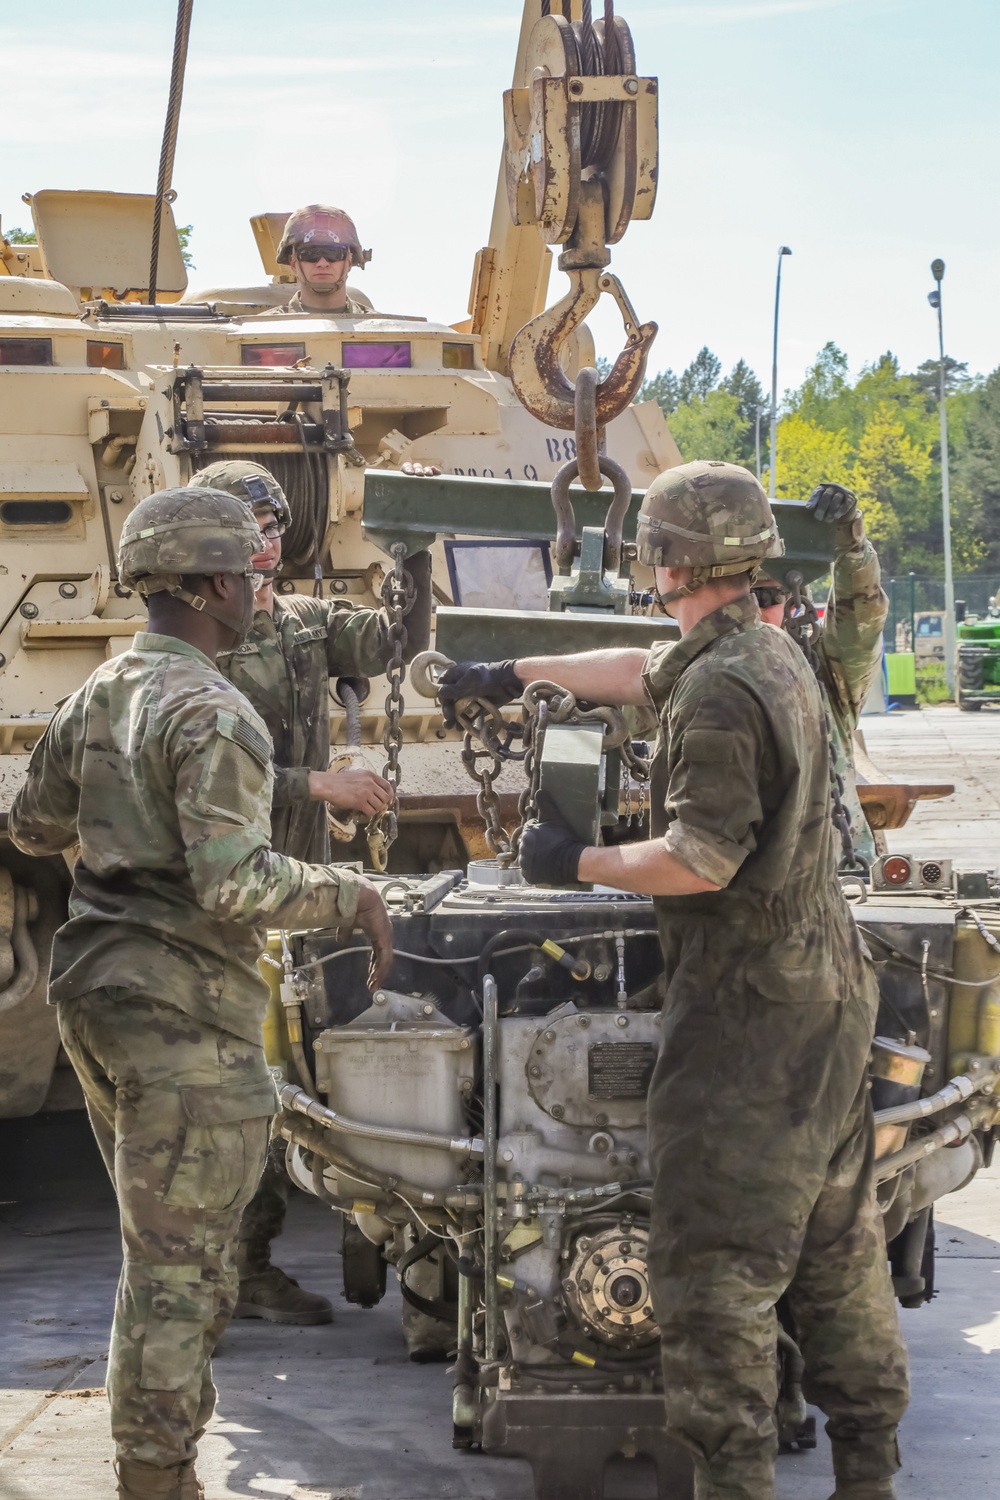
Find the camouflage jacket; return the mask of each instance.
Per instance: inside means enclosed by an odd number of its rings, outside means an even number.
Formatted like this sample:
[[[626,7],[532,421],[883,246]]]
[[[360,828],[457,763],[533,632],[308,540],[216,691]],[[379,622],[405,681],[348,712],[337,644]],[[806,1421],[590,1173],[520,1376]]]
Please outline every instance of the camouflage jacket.
[[[31,757],[28,774],[10,813],[10,836],[26,854],[54,854],[80,840],[67,921],[54,937],[49,1000],[70,999],[98,988],[117,987],[167,1002],[196,1019],[258,1042],[268,992],[256,966],[267,926],[338,926],[353,921],[358,899],[357,877],[338,868],[309,866],[270,850],[271,746],[266,726],[243,697],[198,649],[172,637],[139,632],[132,649],[102,666],[60,706]]]
[[[373,305],[366,296],[349,287],[346,307],[329,314],[317,309],[306,308],[302,303],[299,287],[286,304],[268,310],[268,315],[291,313],[308,314],[315,316],[327,316],[353,317],[364,316],[374,311]]]
[[[815,998],[828,998],[827,969],[834,985],[838,957],[860,945],[836,876],[837,837],[831,814],[828,748],[821,730],[822,704],[816,679],[799,648],[785,633],[763,625],[753,597],[732,602],[703,619],[678,642],[654,646],[648,657],[643,682],[661,721],[651,774],[651,830],[687,868],[722,888],[703,895],[654,898],[668,959],[678,931],[701,918],[708,922],[715,952],[732,951],[734,964],[746,962],[761,972],[751,981],[766,994],[789,986],[788,973]]]
[[[274,748],[274,785],[271,814],[271,839],[274,849],[298,859],[324,864],[331,858],[326,802],[309,800],[308,772],[326,770],[330,764],[329,678],[381,675],[387,640],[387,621],[379,611],[353,608],[344,602],[295,595],[275,596],[273,617],[263,610],[257,612],[247,640],[233,651],[219,654],[218,668],[249,700],[268,728]]]
[[[850,818],[852,837],[856,851],[869,866],[876,857],[874,837],[858,798],[854,765],[853,738],[869,688],[881,662],[883,630],[888,611],[888,599],[881,587],[879,558],[870,541],[864,535],[849,548],[838,549],[833,566],[833,581],[818,642],[818,648],[838,773],[844,781],[844,803]]]

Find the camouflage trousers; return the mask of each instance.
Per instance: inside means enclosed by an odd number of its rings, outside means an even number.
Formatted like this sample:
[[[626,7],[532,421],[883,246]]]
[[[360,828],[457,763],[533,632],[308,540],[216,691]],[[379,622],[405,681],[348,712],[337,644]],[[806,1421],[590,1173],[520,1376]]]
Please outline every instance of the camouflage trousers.
[[[266,1271],[270,1265],[270,1247],[273,1240],[281,1234],[286,1216],[291,1184],[285,1166],[286,1142],[279,1138],[272,1141],[268,1150],[263,1174],[255,1193],[243,1213],[239,1229],[237,1257],[238,1272],[242,1278]]]
[[[166,1469],[192,1459],[215,1404],[210,1357],[231,1315],[236,1296],[235,1245],[240,1216],[260,1178],[276,1099],[261,1047],[194,1020],[170,1006],[117,989],[102,989],[58,1005],[61,1040],[80,1080],[93,1129],[117,1194],[123,1239],[123,1264],[114,1310],[107,1385],[117,1455]]]
[[[654,1177],[650,1264],[654,1311],[661,1328],[668,1431],[694,1454],[696,1500],[773,1500],[777,1431],[776,1303],[785,1295],[806,1363],[805,1396],[826,1414],[836,1474],[840,1482],[889,1478],[899,1467],[896,1430],[908,1400],[907,1366],[872,1184],[873,1125],[866,1073],[876,1003],[875,982],[866,968],[840,1003],[802,993],[802,986],[767,983],[770,999],[748,982],[738,954],[712,952],[702,935],[673,974],[663,1015],[663,1043],[650,1089],[649,1128]]]

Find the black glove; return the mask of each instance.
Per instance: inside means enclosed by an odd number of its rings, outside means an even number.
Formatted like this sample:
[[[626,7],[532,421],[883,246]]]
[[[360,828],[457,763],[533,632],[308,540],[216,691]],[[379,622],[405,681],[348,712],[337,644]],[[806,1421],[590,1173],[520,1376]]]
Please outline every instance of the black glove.
[[[465,699],[479,699],[501,706],[519,699],[525,688],[514,669],[514,660],[493,663],[475,662],[460,662],[450,667],[443,673],[438,686],[438,696],[445,725],[450,728],[456,727],[455,707],[458,701]]]
[[[826,483],[817,486],[807,501],[807,506],[819,521],[834,525],[836,529],[836,547],[838,552],[860,547],[865,537],[863,517],[855,495],[848,489],[838,484]]]
[[[540,792],[538,799],[539,820],[527,823],[522,835],[519,852],[520,867],[525,880],[532,885],[546,885],[563,888],[573,884],[578,878],[577,873],[581,854],[587,846],[562,820],[553,800],[546,792]]]

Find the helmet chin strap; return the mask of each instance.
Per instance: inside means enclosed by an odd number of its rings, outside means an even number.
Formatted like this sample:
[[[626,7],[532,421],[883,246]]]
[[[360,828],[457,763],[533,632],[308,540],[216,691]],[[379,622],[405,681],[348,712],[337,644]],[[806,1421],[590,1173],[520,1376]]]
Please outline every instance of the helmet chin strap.
[[[168,592],[171,596],[179,599],[197,612],[208,615],[227,628],[238,634],[238,645],[244,641],[253,623],[256,586],[254,574],[243,575],[244,597],[238,622],[223,608],[208,601],[203,595],[197,594],[185,588],[178,575],[165,575],[144,578],[137,583],[138,592],[147,602],[151,593]]]
[[[658,600],[665,612],[666,606],[678,600],[692,596],[709,582],[746,572],[750,575],[750,584],[752,588],[760,571],[761,563],[759,562],[716,565],[712,567],[692,568],[692,579],[686,584],[667,592],[656,591]]]

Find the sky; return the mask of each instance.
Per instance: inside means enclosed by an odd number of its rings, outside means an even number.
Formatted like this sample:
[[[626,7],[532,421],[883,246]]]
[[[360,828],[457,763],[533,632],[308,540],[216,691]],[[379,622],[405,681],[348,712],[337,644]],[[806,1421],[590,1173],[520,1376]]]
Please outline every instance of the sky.
[[[908,369],[937,354],[935,318],[926,301],[933,257],[945,259],[944,310],[947,353],[984,374],[1000,364],[1000,298],[997,294],[1000,4],[982,0],[618,0],[635,40],[638,72],[660,77],[661,184],[653,220],[632,225],[612,259],[641,319],[660,324],[649,370],[682,369],[706,343],[728,369],[743,356],[769,385],[777,246],[792,247],[783,269],[778,386],[795,386],[828,339],[845,349],[854,372],[890,348]],[[349,207],[375,259],[356,283],[382,308],[451,323],[465,317],[473,258],[488,236],[502,142],[502,92],[511,82],[522,0],[329,0],[325,6],[275,7],[272,0],[196,0],[174,178],[176,222],[193,224],[191,287],[260,282],[261,270],[249,224],[251,215],[320,200]],[[0,219],[5,227],[31,223],[20,194],[48,188],[154,191],[176,13],[173,0],[47,0],[38,24],[19,6],[0,25]],[[623,343],[617,312],[604,304],[590,319],[600,352],[612,358]],[[549,300],[562,294],[563,277],[553,270]]]

